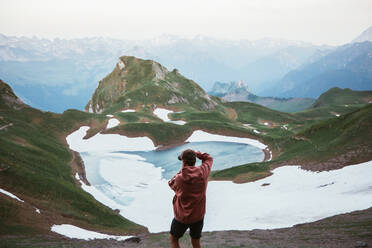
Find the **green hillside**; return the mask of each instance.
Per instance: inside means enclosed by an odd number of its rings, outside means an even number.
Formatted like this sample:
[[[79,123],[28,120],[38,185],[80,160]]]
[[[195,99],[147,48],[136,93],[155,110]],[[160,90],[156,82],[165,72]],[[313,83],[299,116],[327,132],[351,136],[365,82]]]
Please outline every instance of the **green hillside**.
[[[321,95],[310,109],[291,114],[278,112],[257,105],[241,102],[233,102],[224,105],[234,108],[238,114],[238,120],[244,123],[251,123],[251,127],[264,132],[265,142],[269,144],[274,154],[274,160],[266,163],[255,163],[243,165],[224,170],[212,172],[211,178],[218,180],[233,180],[237,182],[245,182],[255,180],[270,175],[270,170],[280,165],[291,164],[301,165],[305,168],[313,170],[326,170],[339,168],[347,165],[372,160],[372,104],[368,104],[372,97],[372,91],[355,91],[348,89],[333,88]],[[263,127],[262,122],[270,124]],[[279,128],[285,125],[285,130]]]
[[[66,135],[82,125],[98,125],[107,119],[103,116],[72,110],[65,111],[62,115],[37,110],[23,104],[14,94],[8,85],[0,80],[0,188],[9,191],[25,201],[25,203],[21,203],[0,193],[0,234],[8,234],[21,232],[25,234],[39,232],[49,232],[51,225],[65,223],[75,224],[79,226],[111,233],[127,233],[146,232],[145,228],[127,220],[112,210],[98,202],[89,194],[83,191],[74,176],[77,171],[71,167],[71,163],[78,163],[78,158],[68,149],[65,139]],[[40,215],[35,213],[35,208],[42,210]]]
[[[339,117],[326,120],[318,123],[305,130],[278,143],[278,146],[281,147],[282,153],[277,157],[277,161],[289,161],[296,163],[307,164],[309,168],[322,170],[327,169],[331,169],[335,167],[342,167],[345,165],[367,161],[372,159],[372,104],[369,105]]]
[[[315,102],[312,107],[315,108],[334,105],[358,105],[363,104],[372,103],[372,91],[355,91],[347,88],[345,89],[341,89],[337,87],[335,87],[320,95],[319,97]]]
[[[372,160],[372,104],[369,105],[350,113],[341,116],[337,118],[333,118],[319,122],[304,130],[290,136],[275,139],[271,141],[271,146],[278,150],[274,150],[275,156],[272,162],[247,164],[219,171],[212,172],[211,178],[217,180],[233,180],[236,182],[245,182],[255,180],[270,175],[270,170],[281,165],[300,165],[304,168],[312,170],[328,170],[341,168],[347,165],[359,163]]]
[[[65,140],[66,136],[81,126],[86,125],[90,126],[87,137],[94,135],[98,132],[123,134],[130,137],[149,136],[156,146],[168,147],[180,144],[195,130],[199,129],[212,133],[257,139],[269,146],[273,154],[273,161],[247,164],[211,173],[211,179],[220,180],[232,180],[239,183],[255,180],[268,176],[275,167],[288,164],[301,165],[306,168],[314,170],[328,170],[372,159],[372,105],[367,103],[371,100],[371,92],[356,92],[349,90],[332,89],[321,96],[311,108],[297,113],[287,113],[276,111],[250,102],[224,102],[218,97],[209,96],[194,82],[182,76],[175,70],[169,72],[166,68],[151,60],[143,60],[132,57],[122,57],[113,71],[101,81],[86,108],[90,113],[73,110],[68,110],[61,114],[38,111],[21,102],[6,83],[0,81],[0,188],[13,193],[26,202],[22,204],[0,193],[0,235],[23,233],[28,235],[35,233],[50,233],[50,225],[67,223],[107,233],[120,234],[147,232],[145,228],[127,220],[112,210],[96,201],[93,197],[82,190],[79,183],[74,177],[77,172],[84,181],[84,171],[79,154],[69,150]],[[169,115],[169,119],[186,121],[185,126],[164,122],[152,113],[156,106],[178,111]],[[119,126],[105,130],[108,119],[105,114],[111,114],[121,122]],[[136,112],[120,112],[127,108],[136,109]],[[35,208],[41,209],[42,215],[35,214]]]
[[[307,120],[322,120],[335,117],[358,110],[359,109],[367,104],[372,103],[372,91],[355,91],[348,89],[342,89],[335,87],[325,92],[321,95],[319,97],[311,107],[303,111],[295,113],[296,116]]]
[[[309,107],[313,104],[315,100],[312,98],[286,98],[264,97],[260,97],[257,101],[253,101],[257,104],[259,104],[271,109],[283,112],[291,112],[289,113],[298,112],[308,108]]]
[[[144,60],[133,57],[123,56],[110,74],[100,81],[98,86],[85,109],[90,112],[99,113],[103,111],[107,113],[112,113],[127,108],[137,108],[152,107],[155,105],[175,107],[180,106],[187,106],[199,110],[207,111],[215,109],[217,104],[210,98],[198,84],[184,77],[175,69],[170,72],[164,67],[158,63],[151,60]]]

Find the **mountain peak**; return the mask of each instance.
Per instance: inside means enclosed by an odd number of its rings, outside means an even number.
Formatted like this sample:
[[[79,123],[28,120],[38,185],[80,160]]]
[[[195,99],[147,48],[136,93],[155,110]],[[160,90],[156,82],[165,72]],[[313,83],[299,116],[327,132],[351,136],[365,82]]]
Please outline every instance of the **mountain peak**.
[[[122,56],[119,59],[113,71],[98,83],[99,84],[85,108],[86,111],[100,113],[110,108],[114,108],[114,112],[125,108],[132,108],[147,107],[151,108],[155,105],[180,107],[185,106],[192,107],[199,110],[205,110],[214,109],[217,104],[212,100],[209,97],[199,85],[183,76],[175,69],[170,72],[167,68],[155,61],[141,59],[131,56]]]
[[[123,56],[118,59],[117,66],[120,71],[125,71],[126,65],[127,64],[137,64],[138,66],[142,66],[149,67],[151,64],[151,69],[149,68],[147,69],[147,73],[152,74],[153,78],[153,80],[164,80],[166,72],[167,73],[169,73],[168,69],[160,64],[152,60],[146,60],[134,57],[135,56]]]
[[[241,80],[239,81],[233,81],[228,83],[216,82],[215,83],[213,86],[211,93],[213,95],[219,96],[221,97],[227,94],[251,94],[251,92],[248,87],[248,84],[245,82]]]
[[[353,41],[352,39],[352,43],[368,41],[372,41],[372,26],[371,26],[364,31],[356,38]]]

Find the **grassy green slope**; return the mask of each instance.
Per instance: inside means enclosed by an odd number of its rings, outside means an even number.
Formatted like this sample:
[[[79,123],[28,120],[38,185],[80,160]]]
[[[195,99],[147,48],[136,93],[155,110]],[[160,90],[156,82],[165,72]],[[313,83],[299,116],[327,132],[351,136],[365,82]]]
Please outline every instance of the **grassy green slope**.
[[[236,121],[244,125],[248,128],[259,131],[261,136],[273,138],[277,138],[293,134],[297,130],[301,128],[306,124],[303,118],[299,118],[289,113],[285,113],[273,110],[262,106],[257,104],[245,102],[231,102],[229,103],[225,103],[225,106],[229,107],[235,110],[237,114],[237,118]]]
[[[266,107],[275,110],[283,112],[296,112],[304,110],[310,107],[314,104],[315,100],[316,99],[310,98],[287,98],[267,97],[263,97],[250,94],[247,98],[249,101]]]
[[[233,180],[236,182],[245,182],[254,180],[269,175],[271,169],[279,165],[290,164],[302,165],[304,168],[314,170],[325,170],[336,169],[348,165],[372,160],[372,104],[369,105],[350,113],[341,116],[337,118],[333,118],[319,122],[302,131],[290,136],[274,139],[270,141],[276,155],[274,161],[263,163],[255,163],[243,165],[224,170],[213,172],[211,178],[217,180]]]
[[[232,133],[239,136],[248,136],[257,138],[269,145],[274,149],[280,150],[279,141],[286,137],[292,136],[305,130],[317,123],[335,117],[335,113],[347,113],[355,111],[365,105],[350,105],[346,107],[341,105],[322,106],[297,113],[285,113],[273,110],[254,103],[244,102],[233,102],[223,103],[217,98],[212,98],[223,111],[214,110],[206,111],[199,111],[187,106],[183,106],[184,111],[170,115],[170,119],[180,120],[184,120],[188,123],[182,127],[173,124],[165,123],[151,114],[151,109],[145,107],[138,110],[137,113],[126,113],[116,112],[115,115],[121,119],[124,125],[107,132],[121,132],[126,135],[147,135],[151,137],[156,144],[165,145],[182,142],[192,130],[199,129],[217,133]],[[234,113],[232,118],[227,110]],[[145,120],[152,123],[141,123]]]
[[[313,164],[325,162],[332,163],[333,158],[334,163],[342,165],[355,163],[372,159],[372,104],[369,105],[350,113],[318,123],[292,137],[284,139],[278,144],[283,151],[281,155],[277,157],[278,161],[284,160],[310,162]]]
[[[294,114],[297,116],[309,120],[323,120],[355,111],[360,108],[371,102],[372,102],[372,91],[355,91],[348,89],[341,89],[336,87],[327,91],[320,96],[319,97],[312,106],[312,107],[300,112]]]
[[[271,109],[283,112],[290,112],[290,113],[294,112],[298,112],[308,108],[314,103],[314,99],[310,98],[301,98],[285,99],[283,100],[274,98],[275,100],[267,104],[262,104],[262,102],[255,102]]]
[[[72,223],[92,229],[103,230],[112,233],[123,233],[145,231],[143,227],[127,220],[107,207],[99,203],[90,195],[82,190],[74,178],[70,164],[72,155],[65,142],[65,136],[80,125],[87,124],[92,120],[104,121],[105,117],[72,110],[65,112],[61,115],[48,112],[44,112],[25,106],[17,110],[12,107],[8,100],[0,97],[0,126],[12,125],[0,130],[0,188],[4,189],[15,194],[26,201],[25,205],[20,207],[21,210],[13,210],[14,200],[1,194],[1,208],[0,215],[1,223],[0,234],[5,234],[21,228],[28,230],[33,229],[48,230],[53,221],[57,223]],[[42,210],[42,215],[34,217],[39,219],[33,219],[32,215],[35,211],[32,205]],[[32,217],[29,218],[20,218],[24,215]],[[36,221],[39,225],[32,227]],[[26,208],[23,206],[31,206]]]
[[[254,123],[267,120],[278,123],[291,122],[297,122],[297,118],[290,114],[277,111],[269,109],[260,105],[252,103],[240,102],[232,102],[224,104],[236,110],[238,114],[238,121],[248,123]]]
[[[350,89],[341,89],[337,87],[335,87],[320,95],[319,97],[313,105],[314,108],[323,106],[336,105],[354,105],[367,104],[370,100],[372,103],[372,91],[354,91]]]

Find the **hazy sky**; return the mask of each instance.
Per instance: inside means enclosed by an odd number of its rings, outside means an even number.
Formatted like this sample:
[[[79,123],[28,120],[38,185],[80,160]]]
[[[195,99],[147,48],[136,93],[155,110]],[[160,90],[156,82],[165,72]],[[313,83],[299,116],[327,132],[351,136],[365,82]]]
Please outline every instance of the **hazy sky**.
[[[141,39],[154,37],[165,33],[186,36],[192,36],[200,34],[218,38],[235,39],[248,39],[253,40],[268,37],[307,41],[318,44],[340,45],[349,42],[372,24],[372,0],[183,0],[57,0],[0,0],[0,33],[8,35],[20,35],[52,38],[56,37],[65,38],[74,38],[90,36],[105,36],[124,39]]]

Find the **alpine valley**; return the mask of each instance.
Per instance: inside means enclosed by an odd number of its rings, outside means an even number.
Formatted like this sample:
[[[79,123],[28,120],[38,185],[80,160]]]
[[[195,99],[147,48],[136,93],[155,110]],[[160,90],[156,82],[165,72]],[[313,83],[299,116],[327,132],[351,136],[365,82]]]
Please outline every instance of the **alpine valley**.
[[[100,80],[89,100],[85,104],[85,111],[69,109],[60,113],[46,112],[27,105],[14,92],[8,83],[0,80],[0,242],[3,247],[168,247],[168,220],[171,213],[171,193],[166,184],[166,172],[177,168],[163,168],[150,158],[150,152],[166,154],[183,145],[202,146],[206,149],[223,151],[215,156],[228,156],[231,148],[237,154],[244,148],[244,152],[237,165],[234,156],[228,158],[221,169],[214,169],[210,175],[207,208],[208,215],[219,217],[207,219],[202,243],[206,247],[324,247],[352,247],[356,244],[372,243],[372,206],[370,173],[372,169],[372,91],[359,91],[334,87],[321,93],[319,97],[308,101],[302,111],[282,112],[257,104],[267,100],[250,94],[245,83],[220,84],[214,87],[215,96],[206,93],[200,85],[180,73],[177,69],[169,70],[160,63],[131,56],[120,56],[108,74]],[[231,86],[244,89],[234,93],[247,95],[245,101],[232,101],[227,97]],[[365,66],[367,76],[371,59],[362,52],[357,62]],[[355,48],[355,44],[333,51],[340,54]],[[365,50],[370,46],[368,42],[357,45]],[[180,242],[188,246],[190,242],[185,236]],[[272,97],[270,101],[284,101]],[[254,156],[253,162],[247,159]]]

